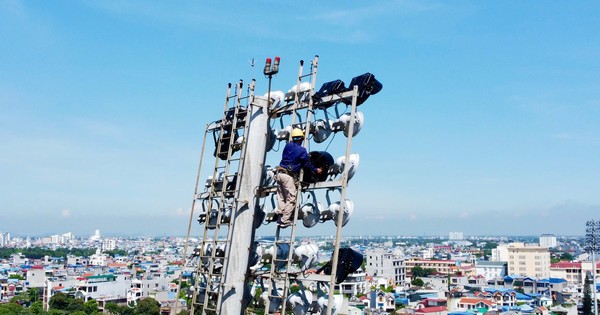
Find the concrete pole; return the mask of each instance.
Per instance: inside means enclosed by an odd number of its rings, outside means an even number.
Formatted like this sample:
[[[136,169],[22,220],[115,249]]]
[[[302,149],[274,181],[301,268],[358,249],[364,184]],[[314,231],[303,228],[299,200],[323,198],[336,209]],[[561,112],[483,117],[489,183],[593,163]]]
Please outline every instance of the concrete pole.
[[[268,101],[262,98],[255,97],[248,109],[248,115],[245,119],[250,119],[250,124],[247,133],[244,137],[247,141],[243,168],[237,178],[240,180],[239,195],[236,206],[236,212],[232,219],[236,222],[232,226],[231,241],[229,245],[229,261],[224,272],[221,314],[244,314],[245,309],[243,309],[245,295],[249,294],[250,289],[246,283],[249,266],[248,266],[255,234],[254,225],[255,208],[258,204],[258,199],[255,195],[256,188],[260,186],[266,154],[266,148],[269,128]]]

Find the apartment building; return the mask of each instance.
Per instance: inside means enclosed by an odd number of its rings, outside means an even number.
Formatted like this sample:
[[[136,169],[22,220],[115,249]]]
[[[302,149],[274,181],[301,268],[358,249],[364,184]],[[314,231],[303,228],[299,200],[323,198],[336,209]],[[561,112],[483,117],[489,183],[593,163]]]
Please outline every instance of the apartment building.
[[[508,274],[517,274],[537,277],[540,278],[545,278],[550,277],[550,254],[547,247],[544,247],[522,243],[511,243],[507,245],[508,259]]]
[[[545,247],[552,248],[557,246],[557,239],[555,235],[553,234],[542,234],[539,238],[539,243],[541,247]]]
[[[476,270],[476,274],[482,276],[487,280],[502,278],[507,275],[508,265],[507,261],[476,261],[475,266]]]
[[[568,262],[565,261],[556,263],[550,265],[550,273],[551,277],[556,278],[560,278],[564,279],[571,284],[578,285],[582,285],[585,280],[586,274],[593,272],[593,266],[592,262],[588,261],[578,262]],[[600,271],[600,263],[596,263],[596,278],[599,279]]]
[[[405,282],[406,274],[406,267],[404,263],[404,259],[394,255],[395,254],[389,252],[382,248],[378,248],[366,252],[367,259],[366,262],[366,273],[371,276],[385,278],[397,285],[401,285]]]

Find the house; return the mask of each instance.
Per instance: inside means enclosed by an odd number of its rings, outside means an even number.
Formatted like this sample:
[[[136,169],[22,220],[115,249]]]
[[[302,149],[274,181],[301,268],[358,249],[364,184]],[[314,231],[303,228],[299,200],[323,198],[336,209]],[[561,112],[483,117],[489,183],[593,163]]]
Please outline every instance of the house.
[[[457,310],[463,311],[467,311],[472,310],[476,311],[480,309],[497,309],[497,303],[491,299],[487,298],[461,298],[457,304]]]
[[[448,311],[446,307],[444,306],[433,306],[429,307],[416,308],[414,315],[447,315]]]

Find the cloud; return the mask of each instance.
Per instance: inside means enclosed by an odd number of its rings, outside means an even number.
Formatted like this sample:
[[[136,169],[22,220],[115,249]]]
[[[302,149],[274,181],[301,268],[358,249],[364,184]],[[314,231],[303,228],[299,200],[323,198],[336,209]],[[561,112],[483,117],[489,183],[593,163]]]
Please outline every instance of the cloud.
[[[65,218],[71,217],[72,214],[70,210],[68,209],[63,209],[61,212],[61,216]]]

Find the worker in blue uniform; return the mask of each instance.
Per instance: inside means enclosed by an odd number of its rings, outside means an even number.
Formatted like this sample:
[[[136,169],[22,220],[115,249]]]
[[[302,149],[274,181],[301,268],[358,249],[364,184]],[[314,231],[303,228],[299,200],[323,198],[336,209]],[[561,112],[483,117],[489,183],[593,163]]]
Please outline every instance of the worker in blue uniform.
[[[278,211],[280,218],[278,221],[280,229],[292,225],[294,211],[297,195],[297,189],[300,171],[303,169],[309,169],[318,175],[324,170],[313,166],[306,150],[302,145],[304,138],[304,132],[298,128],[294,128],[291,133],[292,141],[288,142],[283,150],[282,159],[279,165],[275,169],[276,174],[274,179],[277,181]]]

